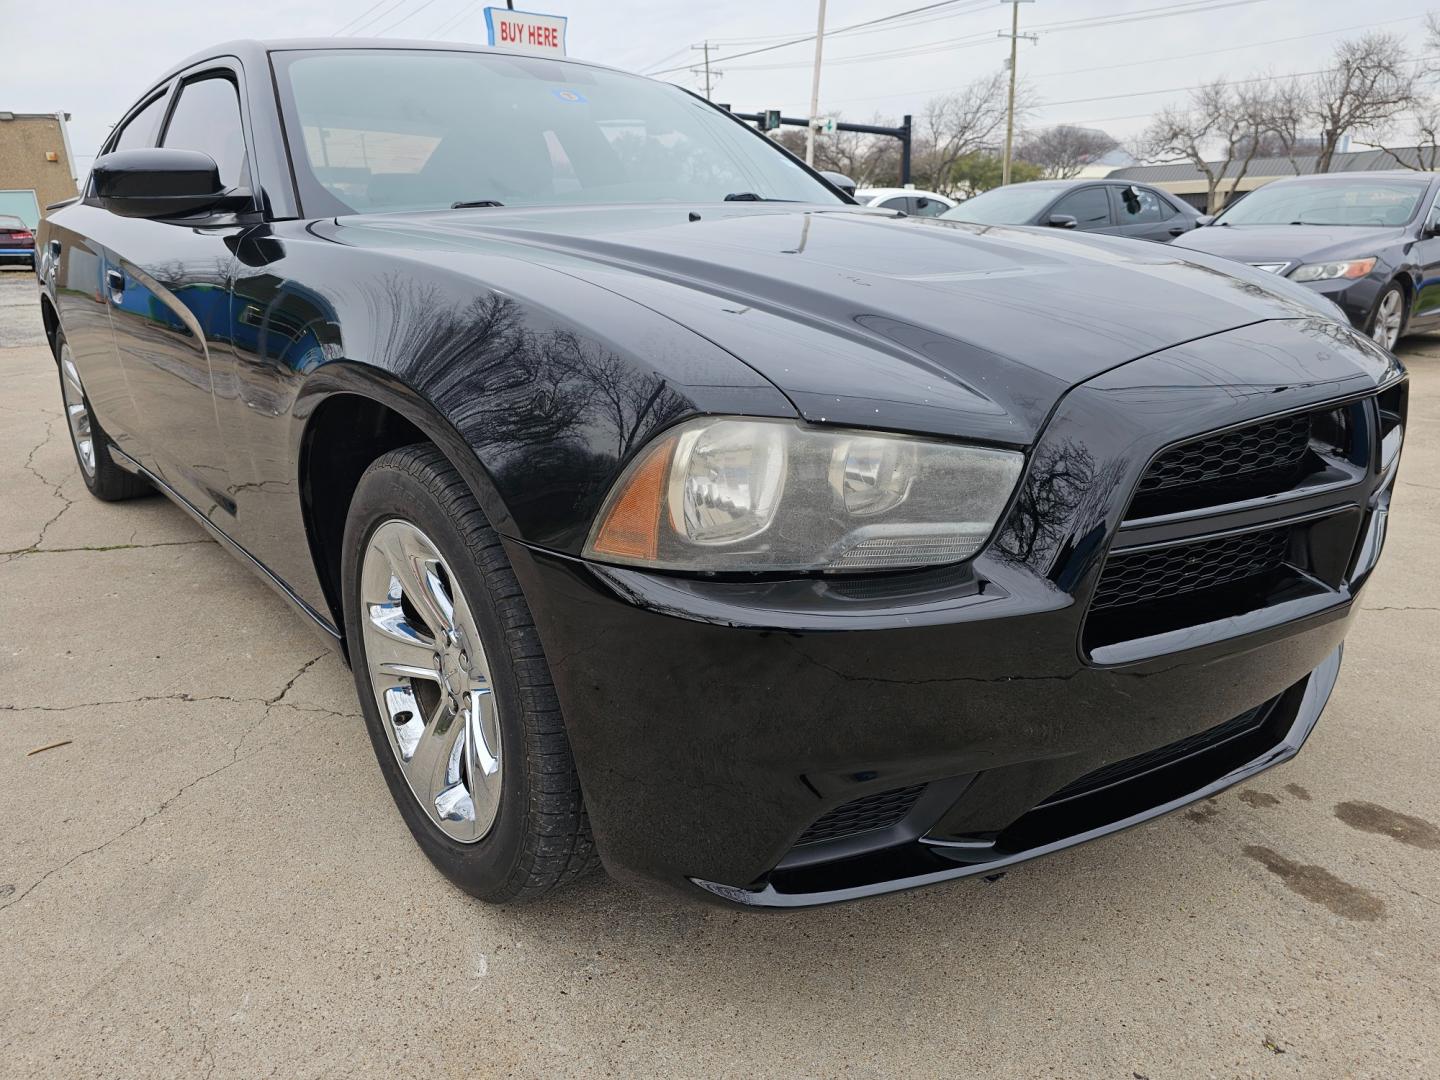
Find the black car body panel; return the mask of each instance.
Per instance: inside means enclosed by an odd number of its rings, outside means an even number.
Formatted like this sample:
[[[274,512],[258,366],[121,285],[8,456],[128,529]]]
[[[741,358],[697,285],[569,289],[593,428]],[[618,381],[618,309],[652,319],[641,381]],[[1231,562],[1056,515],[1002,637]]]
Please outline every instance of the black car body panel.
[[[1045,229],[982,228],[836,205],[723,204],[460,210],[304,218],[285,163],[265,44],[220,49],[241,75],[258,213],[181,224],[123,218],[81,201],[52,212],[43,236],[61,248],[39,266],[49,328],[63,327],[97,414],[121,453],[238,550],[333,639],[343,623],[330,543],[366,450],[426,437],[445,451],[503,537],[549,659],[602,856],[612,872],[760,907],[829,902],[992,869],[1159,814],[1293,754],[1325,704],[1355,596],[1378,559],[1404,415],[1404,374],[1395,358],[1332,319],[1310,291],[1262,271],[1152,245]],[[1023,450],[1027,468],[991,546],[964,565],[884,575],[690,576],[606,566],[581,558],[586,535],[616,477],[659,431],[700,415],[758,416],[931,435]],[[1176,444],[1284,416],[1342,429],[1346,446],[1305,450],[1306,469],[1264,491],[1230,487],[1136,516],[1146,470]],[[1201,589],[1101,617],[1091,604],[1112,557],[1285,528],[1290,551],[1246,592]],[[1070,829],[1055,826],[1051,798],[1084,776],[1196,738],[1206,745],[1087,793]],[[825,840],[796,844],[839,810],[867,828],[824,827]],[[1255,723],[1221,745],[1205,734],[1245,716]]]
[[[1219,256],[1266,269],[1280,276],[1288,275],[1304,264],[1376,257],[1376,265],[1370,273],[1358,279],[1320,280],[1304,284],[1340,307],[1357,330],[1368,328],[1381,292],[1392,282],[1400,283],[1405,292],[1406,330],[1422,332],[1440,326],[1440,217],[1435,205],[1440,196],[1440,178],[1432,177],[1412,219],[1404,225],[1373,226],[1279,225],[1230,225],[1222,214],[1214,225],[1193,231],[1174,241],[1173,246]],[[1402,178],[1408,181],[1424,180],[1429,174],[1408,172],[1364,174],[1368,176]],[[1324,185],[1329,177],[1307,177],[1298,182]],[[1336,183],[1357,174],[1334,174]],[[1297,180],[1285,179],[1273,183],[1292,184]]]

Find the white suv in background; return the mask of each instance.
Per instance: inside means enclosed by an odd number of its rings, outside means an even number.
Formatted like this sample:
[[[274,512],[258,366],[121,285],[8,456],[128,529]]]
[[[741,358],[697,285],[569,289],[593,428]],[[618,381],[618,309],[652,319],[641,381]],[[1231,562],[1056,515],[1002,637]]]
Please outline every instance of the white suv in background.
[[[932,192],[908,188],[875,188],[857,190],[854,197],[862,205],[880,207],[919,216],[938,216],[956,205],[953,200]]]

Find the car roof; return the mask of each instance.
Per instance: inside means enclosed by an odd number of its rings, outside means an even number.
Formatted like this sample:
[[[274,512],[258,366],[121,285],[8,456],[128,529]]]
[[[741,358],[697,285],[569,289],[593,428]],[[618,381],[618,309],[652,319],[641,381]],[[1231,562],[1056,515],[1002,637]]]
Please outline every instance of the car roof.
[[[25,222],[19,216],[6,214],[0,214],[0,222],[15,222],[25,226]]]
[[[466,52],[512,57],[528,55],[470,43],[416,39],[325,37],[321,38],[256,39],[239,39],[220,43],[195,53],[174,65],[150,85],[155,86],[200,63],[228,56],[237,58],[246,66],[266,67],[269,54],[282,51],[373,50],[399,49],[423,51]],[[581,65],[632,74],[621,69],[577,58],[566,56],[564,61]]]
[[[1272,183],[1292,183],[1298,181],[1328,183],[1362,178],[1373,179],[1419,179],[1432,180],[1440,174],[1436,172],[1405,169],[1391,170],[1360,170],[1276,178]]]

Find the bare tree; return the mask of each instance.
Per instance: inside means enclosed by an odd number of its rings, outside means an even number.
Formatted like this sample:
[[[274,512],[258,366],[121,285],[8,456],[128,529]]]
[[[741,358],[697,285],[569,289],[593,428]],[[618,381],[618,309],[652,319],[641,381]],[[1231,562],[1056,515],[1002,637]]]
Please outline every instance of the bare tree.
[[[1187,161],[1195,166],[1207,180],[1207,210],[1217,212],[1225,201],[1220,184],[1229,179],[1228,194],[1237,190],[1274,126],[1274,97],[1262,81],[1236,87],[1222,78],[1193,91],[1189,107],[1163,109],[1140,138],[1142,156],[1171,161]]]
[[[1311,93],[1310,118],[1318,126],[1321,140],[1315,171],[1329,172],[1340,141],[1349,133],[1378,143],[1393,122],[1416,105],[1417,79],[1402,39],[1394,34],[1372,33],[1337,45],[1330,68],[1315,77]]]
[[[1016,157],[1040,168],[1044,177],[1052,179],[1069,179],[1078,176],[1085,166],[1118,147],[1119,143],[1105,132],[1071,125],[1057,125],[1027,134],[1021,139]]]
[[[955,163],[966,154],[993,147],[998,133],[1005,121],[1007,80],[1002,73],[998,73],[975,81],[956,92],[932,99],[919,120],[917,171],[933,189],[945,192]],[[1028,97],[1022,93],[1017,96],[1017,117],[1028,107]]]

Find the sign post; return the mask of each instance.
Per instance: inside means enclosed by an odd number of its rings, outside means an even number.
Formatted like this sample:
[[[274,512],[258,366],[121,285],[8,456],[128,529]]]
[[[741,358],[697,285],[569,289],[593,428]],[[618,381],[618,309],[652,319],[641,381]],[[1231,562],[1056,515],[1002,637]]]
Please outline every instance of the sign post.
[[[484,11],[488,34],[488,42],[491,47],[525,54],[563,57],[567,54],[565,42],[567,18],[559,16],[492,7],[486,7]]]

